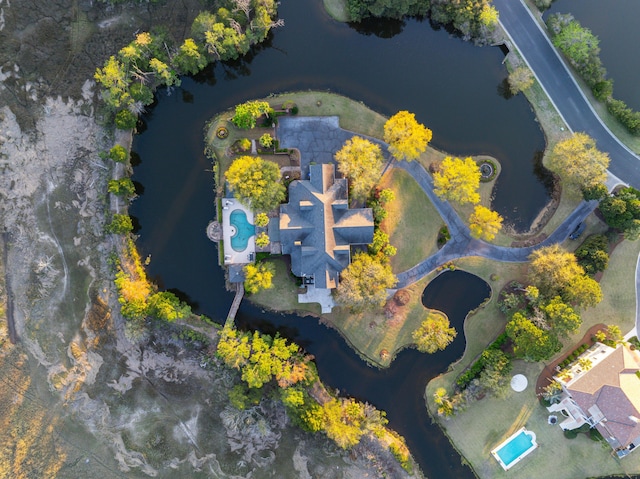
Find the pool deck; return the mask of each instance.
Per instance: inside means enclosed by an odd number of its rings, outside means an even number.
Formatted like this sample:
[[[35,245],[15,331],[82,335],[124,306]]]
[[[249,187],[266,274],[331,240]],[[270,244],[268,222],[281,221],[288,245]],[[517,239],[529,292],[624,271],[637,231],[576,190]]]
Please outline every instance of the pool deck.
[[[222,198],[222,228],[224,251],[224,265],[235,264],[247,264],[252,262],[255,257],[255,236],[251,236],[248,241],[247,246],[244,251],[235,251],[231,244],[231,238],[236,230],[230,223],[230,216],[233,211],[240,210],[245,213],[249,223],[253,224],[254,220],[253,212],[240,203],[236,198]]]
[[[508,438],[490,452],[506,472],[508,470],[518,463],[525,457],[538,447],[536,440],[536,435],[532,431],[528,431],[525,427],[523,427],[514,433]],[[513,460],[509,464],[505,464],[501,458],[498,453],[502,448],[523,432],[531,437],[532,445]]]

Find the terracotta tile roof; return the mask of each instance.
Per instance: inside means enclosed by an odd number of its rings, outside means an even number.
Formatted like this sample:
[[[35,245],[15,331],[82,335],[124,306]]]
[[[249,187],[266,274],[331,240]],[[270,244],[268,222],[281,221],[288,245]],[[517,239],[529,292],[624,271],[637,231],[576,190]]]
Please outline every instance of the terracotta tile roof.
[[[590,370],[567,388],[576,403],[590,416],[597,420],[600,412],[604,417],[604,421],[599,429],[605,438],[613,436],[621,447],[625,447],[640,436],[640,378],[635,374],[640,368],[640,353],[632,351],[625,346],[619,346],[615,351],[598,363]]]

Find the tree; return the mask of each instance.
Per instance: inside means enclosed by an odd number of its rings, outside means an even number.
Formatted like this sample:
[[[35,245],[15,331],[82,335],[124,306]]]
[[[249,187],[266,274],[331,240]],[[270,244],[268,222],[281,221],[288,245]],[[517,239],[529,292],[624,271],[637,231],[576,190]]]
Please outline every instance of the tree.
[[[202,70],[208,63],[208,60],[205,54],[201,50],[197,43],[191,38],[187,38],[179,48],[178,53],[173,58],[173,64],[182,72],[188,74],[195,74]]]
[[[608,154],[598,150],[594,140],[584,133],[574,133],[570,138],[558,142],[553,149],[549,161],[549,167],[560,175],[565,183],[584,190],[606,182],[609,160]]]
[[[498,213],[487,208],[481,205],[477,205],[474,210],[469,219],[471,235],[475,238],[481,238],[489,241],[493,240],[502,227],[503,218]]]
[[[269,235],[265,232],[264,231],[262,232],[256,236],[255,241],[255,245],[260,248],[264,248],[270,244],[270,240]]]
[[[607,186],[603,183],[598,183],[591,186],[582,189],[583,198],[588,201],[593,200],[601,200],[608,196],[609,192]]]
[[[137,122],[137,118],[135,114],[128,110],[120,110],[115,117],[115,124],[116,128],[123,130],[129,130],[135,127]]]
[[[450,398],[445,388],[441,387],[436,389],[433,396],[435,404],[438,406],[437,411],[438,415],[446,417],[452,417],[455,413],[455,405],[454,401]]]
[[[127,177],[123,178],[109,180],[108,185],[108,191],[116,195],[126,197],[132,197],[135,193],[135,187],[131,179]]]
[[[254,219],[255,225],[255,226],[262,227],[266,227],[269,223],[269,218],[267,214],[263,212],[256,214]]]
[[[123,146],[116,144],[110,149],[109,154],[109,158],[116,162],[122,163],[126,161],[129,155],[127,150]]]
[[[131,102],[130,96],[127,90],[129,82],[128,73],[124,64],[115,58],[115,56],[111,56],[105,63],[104,67],[96,70],[94,77],[98,83],[102,85],[103,89],[101,94],[102,98],[111,108],[115,109],[128,106]]]
[[[257,119],[264,114],[268,113],[272,110],[268,102],[262,101],[249,101],[236,106],[234,115],[232,121],[238,128],[250,129],[255,127]]]
[[[273,144],[274,141],[272,136],[268,133],[264,133],[259,139],[260,144],[265,148],[270,148]]]
[[[457,202],[461,204],[470,203],[474,204],[480,202],[480,197],[478,192],[481,175],[478,165],[469,157],[462,160],[458,158],[446,157],[442,162],[440,166],[440,171],[433,174],[434,186],[434,192],[440,197],[444,199]]]
[[[106,227],[107,232],[113,234],[125,234],[130,233],[133,229],[133,224],[131,219],[128,215],[124,214],[119,214],[117,213],[113,215],[111,223]]]
[[[179,86],[181,82],[179,77],[175,71],[167,64],[155,57],[150,59],[149,65],[155,74],[156,77],[159,81],[159,83],[169,86],[175,85]]]
[[[399,111],[388,120],[384,126],[384,140],[389,146],[390,153],[398,160],[404,160],[411,161],[418,158],[421,154],[425,152],[428,144],[432,139],[432,131],[415,120],[415,114],[404,111]]]
[[[362,138],[358,136],[354,136],[346,141],[342,148],[335,154],[335,158],[338,164],[338,170],[344,175],[349,178],[352,198],[361,201],[366,199],[374,185],[379,181],[384,163],[383,155],[379,146],[366,139]]]
[[[592,235],[585,240],[584,242],[574,253],[580,266],[582,266],[585,272],[590,275],[594,275],[598,272],[603,271],[607,268],[609,259],[608,250],[608,242],[605,235]]]
[[[619,189],[613,196],[608,196],[601,201],[599,208],[608,226],[621,230],[624,234],[626,239],[635,240],[640,236],[640,191],[632,187],[627,187]]]
[[[528,274],[530,282],[537,286],[544,295],[548,297],[560,295],[568,288],[575,277],[584,275],[584,271],[577,263],[576,258],[573,254],[562,249],[557,243],[534,251],[529,257],[530,261],[529,270]]]
[[[243,156],[234,160],[226,172],[225,176],[230,188],[242,203],[251,208],[258,211],[268,211],[278,206],[285,198],[285,188],[280,181],[280,168],[275,162],[264,160],[259,157]]]
[[[448,318],[443,315],[429,312],[428,316],[421,324],[421,326],[412,333],[413,340],[416,344],[417,349],[422,352],[429,353],[434,353],[440,350],[444,350],[453,340],[457,334],[456,330],[450,326]]]
[[[245,275],[244,287],[246,292],[250,294],[254,294],[262,290],[273,288],[272,280],[275,273],[275,268],[273,264],[269,262],[262,262],[257,264],[248,264],[243,268]]]
[[[514,354],[519,357],[532,361],[541,361],[549,358],[561,349],[561,344],[555,335],[536,326],[520,312],[516,312],[511,321],[507,323],[505,331],[507,335],[512,341],[514,345]]]
[[[481,356],[483,367],[479,377],[479,382],[481,386],[492,393],[495,397],[504,398],[507,394],[509,387],[508,376],[512,368],[511,362],[508,356],[499,349],[486,349]]]
[[[176,295],[167,291],[154,293],[150,296],[148,302],[148,314],[162,320],[169,321],[174,321],[188,316],[191,312],[191,308],[180,300]]]
[[[521,92],[528,90],[534,84],[535,80],[533,75],[530,69],[526,66],[522,66],[516,68],[509,74],[508,79],[509,88],[512,95],[515,95]]]
[[[340,282],[336,290],[336,301],[356,311],[361,311],[367,308],[381,307],[385,302],[387,295],[387,289],[394,287],[397,281],[388,262],[361,252],[356,254],[349,266],[342,272]]]
[[[574,303],[583,308],[595,306],[603,300],[603,294],[599,283],[589,276],[583,274],[574,277],[565,291],[563,297],[568,301]]]
[[[336,442],[337,445],[344,449],[350,448],[358,444],[363,433],[361,426],[364,419],[364,410],[359,403],[352,399],[333,399],[324,404],[325,421],[324,430],[328,437]]]
[[[570,335],[578,331],[582,323],[580,315],[569,305],[564,302],[560,296],[556,296],[542,307],[543,310],[547,316],[550,325],[554,333],[558,335],[566,338]]]

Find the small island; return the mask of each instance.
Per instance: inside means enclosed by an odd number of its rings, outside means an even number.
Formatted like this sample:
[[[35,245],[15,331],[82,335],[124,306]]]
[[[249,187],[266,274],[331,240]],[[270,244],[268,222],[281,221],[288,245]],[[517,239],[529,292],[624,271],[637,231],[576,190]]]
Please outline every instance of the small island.
[[[464,333],[467,342],[464,356],[449,368],[448,373],[429,382],[425,395],[429,411],[480,477],[499,477],[513,467],[519,469],[519,477],[535,477],[556,459],[576,458],[574,469],[556,468],[561,477],[629,471],[640,470],[640,459],[632,455],[621,463],[608,456],[626,457],[635,448],[634,423],[619,437],[602,435],[606,423],[579,400],[580,381],[592,383],[604,368],[598,364],[622,364],[634,371],[640,370],[633,305],[637,243],[623,240],[624,227],[612,227],[612,215],[596,216],[592,211],[599,205],[634,193],[595,174],[597,181],[585,186],[561,159],[594,146],[577,134],[554,140],[566,150],[547,153],[546,163],[556,174],[557,183],[564,185],[529,233],[502,231],[502,218],[490,209],[492,190],[500,171],[499,159],[484,157],[458,159],[427,146],[432,133],[420,124],[428,133],[413,144],[415,151],[394,148],[386,119],[357,102],[330,93],[304,92],[271,97],[252,112],[249,124],[237,119],[244,107],[214,116],[206,131],[207,149],[215,163],[218,215],[213,227],[220,228],[220,264],[227,266],[229,286],[250,294],[247,299],[269,309],[315,315],[328,326],[336,328],[362,359],[378,367],[388,367],[400,350],[411,346],[429,354],[445,348],[457,334]],[[490,286],[491,296],[468,316],[462,332],[453,329],[445,313],[424,307],[422,293],[435,276],[451,270],[464,270],[481,278]],[[255,159],[275,166],[256,168],[269,181],[255,198],[247,176],[236,175],[233,165],[255,163]],[[635,417],[632,381],[613,396],[627,397],[629,416]],[[510,458],[504,452],[523,437],[529,445]],[[413,124],[409,112],[401,112],[403,128]],[[582,434],[594,440],[586,444],[570,440]],[[633,374],[620,377],[620,385],[638,378]]]

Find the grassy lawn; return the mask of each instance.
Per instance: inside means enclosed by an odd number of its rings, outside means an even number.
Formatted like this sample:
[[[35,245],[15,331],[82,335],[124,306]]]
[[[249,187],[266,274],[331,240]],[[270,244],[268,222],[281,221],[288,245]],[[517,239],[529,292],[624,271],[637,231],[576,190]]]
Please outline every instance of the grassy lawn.
[[[529,379],[529,386],[523,393],[513,393],[506,399],[487,398],[470,404],[467,410],[448,420],[438,421],[457,448],[481,478],[517,477],[521,479],[537,479],[542,476],[542,471],[553,471],[554,477],[561,479],[581,478],[640,472],[640,455],[631,455],[622,461],[611,458],[610,448],[580,435],[574,440],[565,439],[560,428],[547,425],[548,412],[538,403],[532,389],[544,364],[515,361],[512,374],[523,374]],[[524,279],[526,265],[498,264],[477,258],[469,258],[455,262],[459,267],[478,275],[489,282],[494,293],[490,302],[466,320],[464,330],[468,342],[463,358],[449,369],[448,373],[432,380],[425,391],[428,407],[433,408],[432,396],[436,388],[444,387],[451,392],[456,378],[501,330],[505,322],[504,316],[496,309],[495,296],[509,279]],[[625,242],[618,245],[611,256],[610,263],[601,280],[604,299],[598,306],[583,313],[583,325],[578,333],[566,341],[562,354],[573,347],[589,327],[600,322],[619,324],[624,334],[633,327],[635,320],[635,268],[640,248],[640,242]],[[540,447],[511,470],[516,472],[505,473],[489,452],[522,425],[535,432]],[[491,274],[497,275],[494,282],[489,279]]]
[[[392,168],[385,174],[380,183],[380,188],[391,188],[395,194],[395,200],[389,203],[386,207],[388,215],[381,225],[381,229],[389,235],[390,243],[397,248],[397,255],[391,258],[391,263],[394,274],[407,270],[437,251],[437,237],[439,229],[444,223],[435,208],[420,187],[407,172],[398,168]]]
[[[271,310],[280,311],[286,311],[307,312],[320,315],[320,305],[316,303],[299,303],[297,299],[298,291],[298,285],[295,279],[290,272],[289,266],[283,257],[271,257],[268,261],[275,265],[276,272],[273,281],[273,288],[264,290],[246,297],[251,301],[261,306]]]
[[[334,327],[340,331],[347,341],[360,355],[366,361],[380,367],[388,367],[398,351],[413,344],[411,334],[418,328],[427,315],[429,310],[424,307],[421,302],[422,293],[429,280],[426,278],[406,288],[411,292],[411,299],[407,305],[399,308],[392,318],[387,318],[382,310],[353,314],[348,309],[336,307],[331,314],[325,314],[324,318]],[[385,349],[388,354],[381,354]]]

